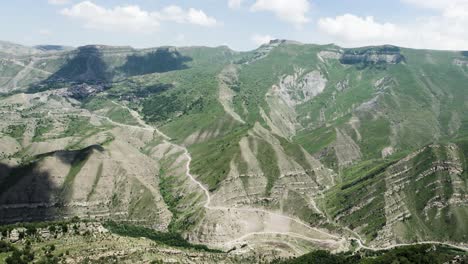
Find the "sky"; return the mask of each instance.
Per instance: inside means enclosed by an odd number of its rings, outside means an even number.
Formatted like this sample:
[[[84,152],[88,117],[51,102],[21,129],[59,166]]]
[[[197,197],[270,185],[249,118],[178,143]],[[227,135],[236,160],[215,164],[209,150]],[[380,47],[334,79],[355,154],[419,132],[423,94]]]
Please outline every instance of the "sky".
[[[326,44],[333,43],[345,47],[390,44],[413,48],[461,50],[468,50],[468,0],[171,0],[17,0],[0,2],[0,39],[26,45],[53,44],[72,46],[95,44],[130,46],[138,48],[153,47],[168,45],[183,46],[203,45],[208,46],[227,45],[235,50],[251,50],[272,39],[288,39],[305,43]]]

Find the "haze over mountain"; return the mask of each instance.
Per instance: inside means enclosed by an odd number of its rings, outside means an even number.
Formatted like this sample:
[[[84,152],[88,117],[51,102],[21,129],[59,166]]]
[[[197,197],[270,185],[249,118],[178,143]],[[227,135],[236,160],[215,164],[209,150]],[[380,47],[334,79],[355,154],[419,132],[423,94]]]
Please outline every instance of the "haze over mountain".
[[[3,41],[0,46],[0,223],[55,221],[77,217],[99,223],[109,220],[165,232],[179,233],[190,242],[229,252],[226,256],[206,252],[199,256],[199,262],[242,262],[253,256],[284,257],[301,255],[315,249],[343,252],[358,248],[371,250],[423,242],[440,242],[466,249],[468,238],[468,91],[468,53],[461,51],[417,50],[388,45],[357,48],[344,48],[334,45],[316,45],[284,40],[274,40],[252,51],[238,52],[225,47],[164,47],[144,49],[95,45],[73,48],[50,45],[31,48]],[[124,254],[121,260],[131,261],[137,254]],[[187,261],[182,251],[174,255],[181,262]],[[103,251],[113,252],[111,244],[105,244]],[[157,256],[168,256],[158,251]]]

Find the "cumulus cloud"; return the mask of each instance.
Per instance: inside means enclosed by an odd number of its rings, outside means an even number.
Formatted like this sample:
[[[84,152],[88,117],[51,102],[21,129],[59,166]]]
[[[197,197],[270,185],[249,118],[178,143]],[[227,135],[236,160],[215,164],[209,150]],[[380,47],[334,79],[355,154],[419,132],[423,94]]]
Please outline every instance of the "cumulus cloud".
[[[85,27],[95,29],[113,31],[146,32],[153,32],[159,29],[161,23],[166,21],[171,22],[193,24],[203,26],[212,26],[217,24],[216,19],[208,16],[201,10],[190,8],[186,10],[174,5],[166,7],[160,11],[156,11],[150,12],[142,9],[136,5],[116,6],[112,8],[107,8],[97,5],[90,1],[83,1],[69,8],[62,9],[60,13],[65,16],[76,19],[83,22]]]
[[[319,30],[335,38],[345,42],[356,43],[356,44],[365,43],[375,44],[379,42],[386,42],[391,41],[397,37],[401,33],[395,24],[387,23],[377,23],[372,16],[364,17],[360,17],[350,14],[346,14],[332,18],[322,18],[318,20],[318,26]]]
[[[274,39],[272,36],[268,35],[267,35],[256,34],[252,35],[251,39],[254,44],[258,46],[269,43],[270,41]]]
[[[123,30],[128,31],[153,31],[157,29],[160,24],[157,18],[152,14],[135,5],[119,6],[109,9],[97,5],[89,1],[83,1],[69,8],[62,9],[60,14],[83,21],[86,28],[99,29],[115,31]]]
[[[443,9],[455,7],[465,6],[468,4],[468,0],[400,0],[404,3],[410,4],[418,7],[443,10]]]
[[[184,10],[178,6],[172,5],[165,8],[160,12],[154,13],[157,18],[162,21],[170,21],[178,23],[187,23],[199,25],[204,26],[213,26],[217,24],[216,19],[208,16],[201,10],[191,8],[187,10]]]
[[[229,8],[233,9],[237,9],[240,8],[243,1],[244,0],[228,0],[228,4]]]
[[[190,23],[199,25],[204,26],[214,26],[218,24],[218,23],[215,18],[210,17],[208,16],[201,10],[191,8],[188,10],[187,17],[187,22]]]
[[[69,0],[48,0],[48,3],[54,5],[64,5],[69,3],[71,1]]]
[[[307,14],[311,6],[308,0],[256,0],[256,2],[251,6],[250,10],[254,12],[263,11],[268,11],[273,13],[280,19],[286,22],[291,23],[298,27],[300,27],[309,21]]]
[[[438,12],[437,15],[417,18],[405,24],[398,24],[378,21],[372,17],[361,17],[350,14],[334,17],[328,17],[319,19],[317,23],[318,29],[337,43],[346,46],[376,45],[381,44],[392,44],[414,48],[443,49],[465,50],[468,49],[468,0],[454,0],[450,1],[446,0],[442,1],[434,0],[401,0],[405,3],[413,5],[422,8],[428,8]]]

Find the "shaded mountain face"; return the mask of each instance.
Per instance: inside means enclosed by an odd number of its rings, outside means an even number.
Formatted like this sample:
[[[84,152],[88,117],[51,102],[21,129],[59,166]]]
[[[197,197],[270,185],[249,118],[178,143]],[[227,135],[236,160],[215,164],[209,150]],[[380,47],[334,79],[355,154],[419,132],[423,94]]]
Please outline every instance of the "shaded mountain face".
[[[119,79],[126,77],[165,72],[175,70],[179,70],[189,68],[185,63],[192,59],[186,56],[182,56],[177,50],[168,48],[162,48],[140,54],[135,54],[130,50],[122,50],[115,53],[107,47],[91,46],[79,47],[77,51],[70,55],[65,64],[61,66],[59,70],[49,77],[45,82],[50,83],[62,81],[71,82],[99,83],[110,82],[115,79]],[[117,56],[126,56],[123,60]],[[117,66],[122,63],[124,65]]]
[[[108,67],[102,58],[103,56],[99,48],[92,46],[86,46],[78,48],[77,54],[66,62],[60,69],[46,80],[46,82],[53,82],[63,80],[67,81],[90,82],[105,82],[111,80],[112,76],[108,71]]]
[[[166,49],[158,49],[155,51],[142,55],[132,55],[128,56],[126,62],[119,70],[123,72],[128,76],[133,76],[149,74],[154,73],[161,73],[169,71],[185,69],[189,67],[184,63],[193,60],[189,57],[181,55],[178,51],[168,48]]]
[[[379,246],[420,241],[447,241],[457,244],[466,243],[468,210],[468,91],[468,61],[465,52],[417,50],[386,46],[346,49],[331,45],[312,45],[283,41],[274,41],[251,52],[234,52],[225,47],[211,48],[200,47],[139,50],[123,47],[87,46],[75,50],[27,55],[23,53],[0,57],[0,90],[4,95],[0,100],[0,144],[2,148],[0,159],[9,178],[11,169],[33,164],[42,171],[47,171],[52,182],[51,208],[57,218],[73,215],[108,218],[136,222],[156,229],[182,232],[191,241],[229,250],[244,243],[260,248],[279,244],[286,255],[298,248],[323,248],[334,250],[351,246],[333,237],[359,237],[370,245]],[[26,186],[11,180],[0,206],[6,215],[33,205],[18,196],[16,201],[8,194]],[[76,166],[53,156],[37,161],[38,155],[60,151],[90,154]],[[100,145],[101,151],[86,152],[91,145]],[[35,206],[39,216],[43,207]],[[318,234],[313,227],[327,232]],[[31,181],[37,176],[29,173]]]
[[[191,56],[183,55],[175,48],[160,48],[137,51],[129,47],[113,47],[98,45],[89,45],[74,49],[66,47],[51,45],[38,46],[31,48],[6,42],[0,44],[1,72],[0,81],[2,93],[21,91],[35,92],[61,88],[71,84],[106,84],[124,80],[128,77],[186,69],[190,66],[186,64],[192,60]]]
[[[103,151],[101,146],[90,146],[82,150],[70,151],[61,150],[42,154],[35,156],[33,160],[25,164],[10,167],[4,164],[0,164],[0,181],[1,185],[0,192],[2,223],[14,223],[20,221],[39,221],[61,219],[60,217],[67,216],[67,208],[63,204],[69,202],[72,193],[70,184],[76,176],[77,168],[80,168],[89,158],[92,153]],[[58,164],[71,168],[61,184],[57,184],[63,179],[57,179],[53,169],[48,168],[44,168],[43,164],[51,160],[56,160]],[[25,208],[15,208],[15,204],[22,204],[29,205]]]
[[[73,48],[59,45],[38,45],[33,47],[35,48],[42,51],[61,51]]]

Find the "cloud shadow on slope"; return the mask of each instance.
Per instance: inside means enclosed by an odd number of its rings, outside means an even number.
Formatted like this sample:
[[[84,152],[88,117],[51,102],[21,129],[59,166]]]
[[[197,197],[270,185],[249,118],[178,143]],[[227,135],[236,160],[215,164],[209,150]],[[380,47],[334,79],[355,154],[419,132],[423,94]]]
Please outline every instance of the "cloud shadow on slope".
[[[160,73],[178,70],[188,69],[189,67],[186,63],[193,60],[191,57],[185,56],[181,54],[176,50],[169,48],[160,48],[152,52],[141,55],[131,55],[127,57],[125,64],[117,69],[122,72],[127,76],[133,76],[149,74],[154,73]]]
[[[73,183],[74,177],[93,151],[103,152],[102,146],[97,145],[93,145],[81,150],[67,151],[57,151],[43,154],[36,156],[32,162],[23,165],[11,166],[0,163],[0,224],[4,224],[20,222],[45,221],[59,219],[67,215],[68,211],[65,205],[69,200],[71,191],[70,187]],[[60,172],[60,175],[53,176],[40,162],[49,157],[56,158],[62,162],[70,166],[71,170]],[[64,180],[59,178],[64,176]],[[61,184],[62,180],[66,183]],[[67,184],[71,179],[71,183]]]

